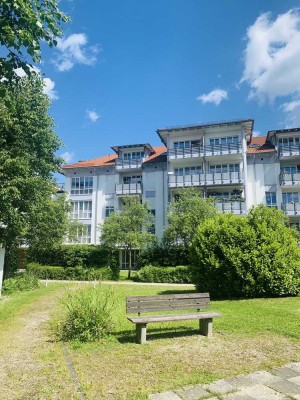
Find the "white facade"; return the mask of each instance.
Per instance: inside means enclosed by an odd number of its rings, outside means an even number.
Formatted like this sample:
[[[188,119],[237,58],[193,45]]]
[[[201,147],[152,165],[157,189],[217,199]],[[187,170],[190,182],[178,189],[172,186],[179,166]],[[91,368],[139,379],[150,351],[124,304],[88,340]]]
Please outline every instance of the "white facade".
[[[143,202],[147,201],[150,209],[155,217],[155,232],[158,238],[162,237],[163,229],[167,222],[166,216],[169,202],[180,188],[195,186],[204,197],[214,197],[216,205],[222,212],[231,212],[244,216],[252,205],[264,204],[284,210],[290,218],[292,224],[300,224],[300,129],[269,131],[266,137],[252,137],[253,119],[244,119],[234,121],[161,129],[156,130],[165,146],[152,148],[149,144],[142,144],[112,147],[116,154],[65,166],[62,171],[66,177],[65,188],[73,205],[72,217],[87,225],[85,233],[78,238],[81,243],[99,244],[99,232],[98,227],[109,213],[121,209],[123,196],[139,196]]]

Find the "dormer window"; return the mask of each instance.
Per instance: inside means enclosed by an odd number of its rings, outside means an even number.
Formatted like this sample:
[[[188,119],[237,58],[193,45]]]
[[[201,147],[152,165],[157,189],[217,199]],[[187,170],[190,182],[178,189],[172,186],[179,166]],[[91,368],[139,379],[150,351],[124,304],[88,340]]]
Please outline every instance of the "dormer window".
[[[123,158],[125,160],[135,160],[140,159],[144,157],[144,152],[142,151],[134,151],[136,152],[124,153]]]

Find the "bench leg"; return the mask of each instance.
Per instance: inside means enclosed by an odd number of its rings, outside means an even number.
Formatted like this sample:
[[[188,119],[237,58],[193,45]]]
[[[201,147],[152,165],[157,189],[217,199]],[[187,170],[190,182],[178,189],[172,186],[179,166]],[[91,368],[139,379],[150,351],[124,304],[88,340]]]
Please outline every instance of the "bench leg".
[[[146,342],[146,332],[147,324],[136,324],[136,343],[143,344],[147,343]]]
[[[212,318],[208,318],[206,319],[202,319],[199,321],[200,329],[200,334],[205,335],[203,336],[211,337],[212,335],[212,323],[213,319]]]

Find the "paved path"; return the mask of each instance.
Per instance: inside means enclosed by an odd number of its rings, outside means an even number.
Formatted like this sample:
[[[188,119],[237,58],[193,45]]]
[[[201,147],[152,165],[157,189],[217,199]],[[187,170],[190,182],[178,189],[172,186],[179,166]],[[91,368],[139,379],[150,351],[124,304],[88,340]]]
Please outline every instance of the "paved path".
[[[241,375],[234,377],[217,381],[207,385],[200,385],[192,386],[177,390],[158,394],[153,394],[149,395],[149,400],[198,400],[202,399],[217,400],[296,400],[300,400],[300,362],[295,362],[284,367],[271,370],[272,371],[260,371],[245,375]]]

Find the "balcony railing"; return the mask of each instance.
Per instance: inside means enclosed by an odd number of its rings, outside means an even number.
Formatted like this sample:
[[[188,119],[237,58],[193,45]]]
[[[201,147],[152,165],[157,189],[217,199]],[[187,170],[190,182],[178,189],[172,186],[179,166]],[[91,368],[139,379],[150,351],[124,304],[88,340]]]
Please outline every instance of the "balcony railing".
[[[179,187],[202,186],[207,186],[235,184],[239,184],[243,183],[243,175],[239,172],[231,172],[227,173],[216,173],[202,174],[198,174],[179,176],[169,176],[169,188],[175,187]]]
[[[140,195],[142,192],[142,187],[141,183],[131,183],[129,184],[116,184],[116,195]]]
[[[77,212],[71,212],[70,217],[72,219],[91,219],[92,217],[92,211],[79,211]]]
[[[215,202],[215,206],[223,213],[235,213],[233,214],[241,215],[246,213],[245,206],[245,202],[243,201],[225,201],[219,202],[216,198]]]
[[[168,151],[168,158],[170,159],[193,158],[198,157],[218,155],[226,155],[242,153],[242,146],[240,142],[233,143],[214,145],[209,145],[197,147],[175,148],[170,148]]]
[[[298,202],[289,202],[287,203],[283,203],[281,204],[281,208],[284,212],[285,210],[286,215],[290,216],[294,216],[299,215],[300,217],[300,203]]]
[[[144,159],[134,159],[126,160],[121,158],[116,160],[116,164],[115,165],[117,170],[128,169],[137,169],[141,168],[143,160]]]
[[[291,186],[300,185],[300,173],[280,173],[280,185],[283,186]]]
[[[294,156],[299,156],[300,154],[300,142],[299,144],[295,144],[289,143],[291,144],[279,144],[278,149],[278,151],[279,157]]]

